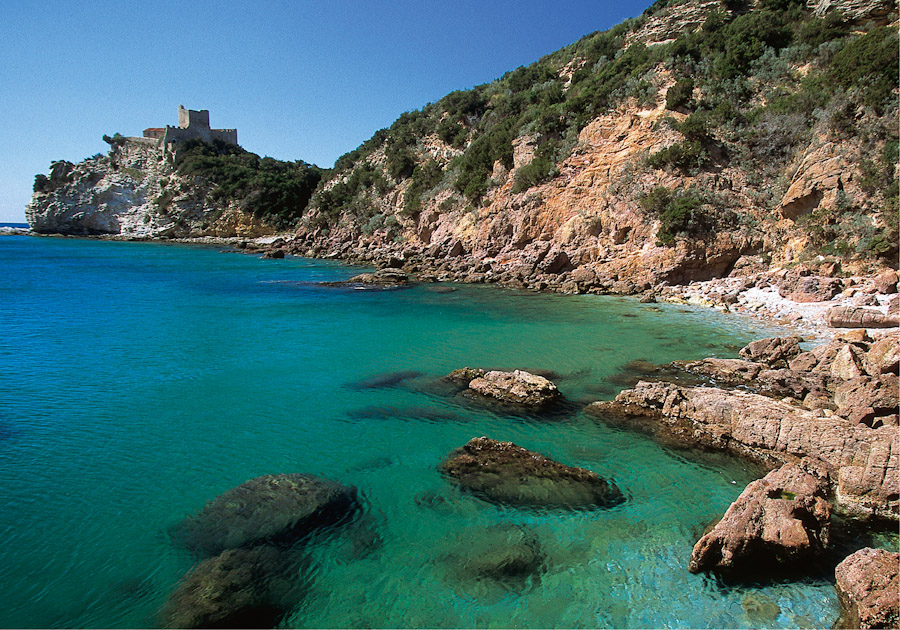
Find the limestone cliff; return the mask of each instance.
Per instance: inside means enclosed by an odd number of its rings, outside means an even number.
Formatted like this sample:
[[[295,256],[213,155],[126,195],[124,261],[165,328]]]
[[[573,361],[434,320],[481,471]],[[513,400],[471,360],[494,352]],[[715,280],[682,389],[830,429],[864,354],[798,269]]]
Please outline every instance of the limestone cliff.
[[[35,232],[45,234],[122,236],[132,238],[160,238],[257,236],[274,233],[276,228],[233,204],[211,199],[212,185],[201,178],[181,176],[176,170],[172,154],[164,152],[155,141],[118,136],[108,155],[98,155],[75,164],[63,161],[53,163],[49,177],[38,175],[33,197],[26,209],[26,219]]]

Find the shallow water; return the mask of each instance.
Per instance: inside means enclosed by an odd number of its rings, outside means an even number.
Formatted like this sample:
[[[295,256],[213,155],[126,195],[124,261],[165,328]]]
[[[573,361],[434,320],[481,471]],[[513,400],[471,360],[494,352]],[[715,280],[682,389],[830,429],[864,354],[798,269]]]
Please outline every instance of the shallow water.
[[[359,270],[333,262],[296,259],[275,261],[187,246],[8,237],[0,239],[0,321],[4,333],[0,353],[0,485],[3,489],[0,559],[0,627],[143,627],[158,624],[157,611],[193,559],[169,540],[169,529],[218,494],[257,475],[292,471],[322,475],[358,487],[366,508],[354,523],[307,541],[303,596],[283,621],[292,627],[829,627],[838,614],[833,586],[826,581],[734,587],[686,571],[691,545],[756,473],[732,459],[667,450],[639,435],[607,427],[578,412],[582,402],[614,396],[616,375],[628,362],[731,356],[750,339],[773,332],[733,316],[683,306],[643,305],[625,298],[541,295],[473,285],[446,293],[428,285],[393,291],[354,291],[313,284],[349,278]],[[584,466],[615,482],[627,495],[626,503],[606,510],[542,511],[496,506],[461,492],[437,471],[448,452],[481,435],[517,443],[568,464]],[[461,366],[552,370],[573,408],[552,418],[508,415],[465,405],[434,386],[437,378]],[[532,531],[543,558],[539,571],[512,580],[473,578],[464,568],[484,529],[507,523]]]

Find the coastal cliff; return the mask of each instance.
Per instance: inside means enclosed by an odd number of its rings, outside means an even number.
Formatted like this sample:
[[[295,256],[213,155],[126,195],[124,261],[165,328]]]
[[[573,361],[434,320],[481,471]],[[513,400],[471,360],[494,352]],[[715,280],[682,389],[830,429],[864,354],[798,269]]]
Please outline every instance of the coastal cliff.
[[[825,274],[872,275],[897,263],[896,5],[890,2],[732,3],[658,2],[640,17],[584,39],[491,83],[452,95],[408,114],[338,161],[314,197],[290,248],[294,253],[381,262],[397,257],[446,279],[497,282],[506,285],[571,292],[636,293],[661,284],[683,284],[727,276],[736,269],[760,270],[804,263]],[[885,68],[868,67],[882,55]]]
[[[63,161],[53,163],[49,176],[37,183],[34,195],[26,210],[26,219],[35,232],[77,235],[120,235],[134,237],[157,238],[197,236],[255,236],[274,232],[274,227],[233,206],[223,206],[208,199],[210,187],[178,174],[173,163],[156,142],[137,138],[122,140],[113,144],[108,155],[98,155],[76,164]]]
[[[204,143],[196,139],[167,145],[150,138],[128,138],[118,135],[104,138],[111,146],[108,155],[99,154],[76,164],[64,161],[53,162],[49,176],[36,176],[33,198],[26,209],[26,219],[35,232],[43,234],[93,235],[156,239],[211,237],[261,237],[279,232],[294,213],[304,208],[321,176],[318,169],[301,161],[287,162],[257,156],[227,142]]]

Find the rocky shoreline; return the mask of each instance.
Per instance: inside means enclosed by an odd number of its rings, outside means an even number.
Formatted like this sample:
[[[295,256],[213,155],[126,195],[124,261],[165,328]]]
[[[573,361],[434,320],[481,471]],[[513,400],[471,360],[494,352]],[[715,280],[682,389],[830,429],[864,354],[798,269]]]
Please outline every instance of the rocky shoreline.
[[[248,253],[269,257],[287,255],[341,260],[349,263],[402,270],[421,282],[452,282],[494,284],[508,288],[555,293],[635,296],[646,302],[666,302],[704,306],[749,316],[762,321],[793,329],[822,341],[828,340],[846,328],[883,329],[900,327],[900,298],[897,287],[899,273],[887,268],[877,275],[840,277],[840,263],[822,260],[788,266],[768,267],[760,256],[742,256],[725,277],[685,284],[633,282],[626,278],[598,276],[591,267],[575,267],[564,252],[543,252],[538,255],[507,260],[489,257],[479,258],[467,253],[460,242],[429,247],[392,245],[373,249],[348,243],[325,247],[316,239],[285,235],[260,241],[230,239],[229,243]]]

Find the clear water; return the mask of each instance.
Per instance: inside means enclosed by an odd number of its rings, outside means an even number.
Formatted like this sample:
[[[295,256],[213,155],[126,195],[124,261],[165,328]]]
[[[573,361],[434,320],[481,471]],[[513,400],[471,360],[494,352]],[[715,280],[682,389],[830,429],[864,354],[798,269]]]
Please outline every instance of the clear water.
[[[736,347],[768,331],[711,310],[639,304],[631,299],[537,295],[484,286],[462,286],[446,294],[430,286],[388,292],[352,291],[302,284],[347,278],[359,271],[333,262],[296,259],[274,261],[195,247],[20,237],[0,238],[0,485],[3,504],[0,513],[0,627],[144,627],[158,624],[157,611],[193,559],[170,543],[168,528],[218,494],[257,475],[285,472],[315,473],[358,487],[367,509],[357,526],[310,542],[309,588],[283,623],[304,627],[829,627],[839,612],[832,585],[824,581],[735,588],[686,570],[691,547],[706,526],[723,512],[755,473],[726,457],[705,458],[663,449],[642,436],[606,427],[576,411],[555,420],[528,419],[473,409],[429,390],[430,381],[460,366],[548,369],[560,374],[559,386],[570,399],[585,401],[614,395],[609,379],[634,358],[659,362],[708,356],[734,356]],[[614,509],[564,513],[498,507],[459,492],[437,470],[448,452],[479,434],[510,441],[614,480],[629,498]],[[458,565],[483,528],[499,523],[525,524],[535,533],[547,558],[540,573],[516,584],[466,579]],[[427,407],[458,418],[362,417],[353,411],[370,407]],[[352,389],[346,384],[398,370],[418,370],[425,375],[394,388]],[[358,542],[372,537],[381,542],[360,552]],[[436,504],[421,499],[430,492],[446,499]]]

